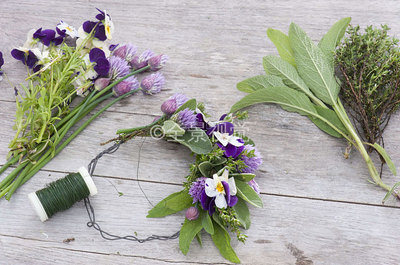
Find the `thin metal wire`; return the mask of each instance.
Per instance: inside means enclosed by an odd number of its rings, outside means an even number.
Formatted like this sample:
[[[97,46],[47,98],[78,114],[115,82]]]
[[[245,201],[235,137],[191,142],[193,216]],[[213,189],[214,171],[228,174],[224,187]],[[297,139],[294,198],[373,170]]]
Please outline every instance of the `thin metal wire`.
[[[104,231],[96,221],[95,212],[93,206],[92,206],[89,198],[88,197],[84,199],[84,203],[89,217],[89,221],[87,224],[88,227],[92,227],[99,232],[102,237],[107,240],[124,240],[135,241],[141,243],[154,240],[162,240],[162,241],[175,239],[179,237],[179,231],[178,231],[172,235],[168,236],[158,235],[152,235],[146,238],[139,238],[133,235],[120,236],[111,234],[111,233]],[[101,152],[89,163],[88,168],[89,174],[92,176],[100,158],[107,154],[112,154],[116,152],[119,148],[125,141],[119,141]],[[137,179],[138,184],[142,192],[150,204],[152,204],[144,192],[141,186],[138,178],[139,170],[140,156],[140,152],[143,146],[144,140],[140,146],[140,150],[138,154]]]

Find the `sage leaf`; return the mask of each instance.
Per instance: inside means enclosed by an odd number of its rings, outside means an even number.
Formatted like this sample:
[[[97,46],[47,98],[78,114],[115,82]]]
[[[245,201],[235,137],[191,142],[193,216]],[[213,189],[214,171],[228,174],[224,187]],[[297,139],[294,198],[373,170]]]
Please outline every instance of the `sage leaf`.
[[[240,82],[237,85],[237,89],[240,91],[247,93],[251,93],[257,90],[267,87],[272,86],[270,87],[278,86],[282,86],[285,84],[281,81],[283,80],[277,76],[271,75],[258,75],[260,76],[255,76]]]
[[[185,132],[185,134],[175,139],[178,141],[178,142],[186,146],[193,152],[197,154],[207,154],[211,152],[212,148],[213,148],[210,140],[206,133],[201,129],[199,128],[195,128],[189,130]]]
[[[214,233],[215,234],[211,235],[213,241],[215,245],[219,250],[222,256],[226,259],[232,262],[236,263],[240,263],[240,259],[239,259],[231,246],[230,241],[231,239],[228,233],[224,228],[217,224],[214,227]]]
[[[276,47],[281,58],[289,63],[294,66],[296,66],[292,49],[290,45],[288,36],[282,32],[278,30],[270,28],[267,31],[267,35],[272,42],[273,42]]]
[[[171,120],[166,120],[163,125],[162,127],[163,131],[165,134],[165,136],[181,136],[185,134],[185,130],[180,127],[177,123]]]
[[[318,46],[326,56],[331,66],[332,68],[333,66],[334,52],[337,46],[340,42],[344,35],[349,24],[351,20],[351,17],[347,17],[340,20],[335,23],[323,37],[318,44]]]
[[[315,95],[324,102],[330,105],[335,105],[338,97],[339,89],[333,70],[330,66],[329,61],[320,48],[315,45],[312,41],[300,27],[293,23],[291,23],[289,31],[289,38],[290,44],[293,50],[298,72],[300,76]]]
[[[240,198],[238,198],[238,201],[234,207],[233,205],[233,208],[235,211],[237,215],[238,220],[240,221],[243,227],[244,228],[248,230],[251,224],[250,213],[247,205],[245,201]]]
[[[211,172],[213,168],[213,164],[208,161],[203,161],[205,162],[200,163],[198,166],[200,173],[205,177],[209,177],[211,176]]]
[[[325,108],[318,106],[314,106],[317,111],[319,115],[323,117],[336,127],[336,128],[342,132],[342,134],[338,132],[325,122],[318,118],[312,117],[314,116],[309,116],[310,120],[319,128],[323,131],[334,137],[340,138],[344,136],[342,135],[347,133],[347,132],[346,128],[333,110]]]
[[[200,232],[196,234],[196,238],[198,242],[201,247],[203,246],[202,242],[201,231]]]
[[[178,113],[183,110],[187,108],[194,111],[195,109],[196,111],[197,105],[196,99],[190,99],[181,106],[175,111],[175,114]]]
[[[185,256],[188,253],[190,245],[196,235],[202,230],[202,225],[201,220],[199,217],[198,219],[190,221],[191,220],[186,219],[180,231],[179,238],[179,245],[180,249]]]
[[[248,182],[252,180],[257,175],[250,173],[233,173],[229,175],[235,178],[235,180],[240,180],[246,182]]]
[[[187,190],[182,190],[182,191],[174,193],[170,195],[161,201],[148,212],[147,218],[157,218],[162,217],[178,212],[191,206],[192,206],[193,200],[189,194]]]
[[[373,146],[384,159],[390,170],[391,170],[392,174],[396,176],[397,175],[397,171],[395,166],[393,162],[388,154],[384,148],[377,143],[372,144],[374,145],[368,144],[372,146]]]
[[[201,212],[201,216],[200,216],[202,224],[202,226],[206,232],[212,235],[213,233],[214,235],[214,228],[213,223],[209,214],[205,211],[199,211]]]
[[[238,181],[240,180],[235,180],[235,181],[237,188],[237,193],[238,197],[239,197],[258,208],[262,208],[263,206],[262,200],[261,199],[257,193],[255,192],[253,188],[249,186],[246,182]]]

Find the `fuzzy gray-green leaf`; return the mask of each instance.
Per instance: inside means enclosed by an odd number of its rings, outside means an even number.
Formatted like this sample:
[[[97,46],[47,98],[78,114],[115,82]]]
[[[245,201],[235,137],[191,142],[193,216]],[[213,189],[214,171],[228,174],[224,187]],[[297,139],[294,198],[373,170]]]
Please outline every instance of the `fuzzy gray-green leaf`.
[[[319,47],[315,45],[302,29],[294,23],[291,23],[289,31],[289,38],[290,44],[293,49],[298,72],[302,79],[316,96],[325,103],[332,105],[336,104],[339,91],[339,87],[336,81],[334,73],[327,58]]]
[[[240,82],[237,85],[237,89],[243,92],[250,93],[263,88],[271,86],[273,87],[276,86],[283,86],[284,84],[282,80],[282,79],[277,76],[269,75],[258,75],[260,76],[255,76]]]
[[[272,42],[273,42],[276,47],[281,58],[289,63],[294,66],[296,65],[292,49],[290,46],[289,39],[287,35],[280,31],[275,29],[269,28],[267,31],[267,35]]]

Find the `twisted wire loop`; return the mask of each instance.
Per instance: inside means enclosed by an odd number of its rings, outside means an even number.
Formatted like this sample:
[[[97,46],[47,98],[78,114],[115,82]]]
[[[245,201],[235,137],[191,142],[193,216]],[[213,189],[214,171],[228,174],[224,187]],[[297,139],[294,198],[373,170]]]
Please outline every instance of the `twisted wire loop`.
[[[96,221],[95,212],[93,207],[91,204],[89,197],[84,198],[84,203],[89,217],[89,221],[87,224],[88,227],[92,227],[100,233],[101,237],[107,240],[124,240],[135,241],[141,243],[154,240],[162,240],[162,241],[175,239],[179,237],[179,231],[178,231],[172,235],[168,236],[158,235],[152,235],[146,238],[139,238],[133,235],[129,235],[123,236],[114,235],[101,229],[100,225]],[[88,165],[88,173],[92,176],[99,160],[103,156],[107,154],[112,154],[116,152],[119,148],[125,141],[118,141],[108,148],[99,153]]]

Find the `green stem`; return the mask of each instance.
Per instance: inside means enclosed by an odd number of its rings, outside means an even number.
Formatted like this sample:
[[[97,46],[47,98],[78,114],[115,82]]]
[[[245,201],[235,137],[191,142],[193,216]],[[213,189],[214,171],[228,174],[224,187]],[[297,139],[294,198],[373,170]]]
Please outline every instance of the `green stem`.
[[[63,150],[67,144],[68,144],[84,129],[96,118],[102,113],[114,104],[124,98],[139,91],[141,89],[137,89],[129,92],[115,99],[109,103],[95,114],[88,120],[82,125],[57,148],[54,155],[55,156]],[[31,169],[27,175],[23,176],[23,178],[20,177],[16,180],[20,180],[19,183],[13,182],[13,188],[8,191],[6,198],[8,200],[10,199],[15,189],[22,185],[27,181],[34,175],[52,159],[48,152],[44,156],[45,158],[40,161]],[[14,189],[14,185],[17,185]]]
[[[0,174],[1,174],[6,170],[7,170],[8,167],[16,163],[17,161],[18,163],[19,158],[20,157],[16,156],[12,158],[5,163],[0,169]]]
[[[133,128],[121,129],[116,132],[118,134],[127,134],[144,129],[150,128],[166,118],[167,116],[168,115],[163,115],[163,116],[151,123],[151,124],[143,126]]]

